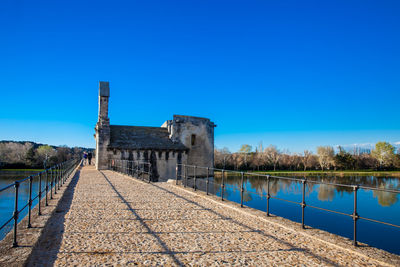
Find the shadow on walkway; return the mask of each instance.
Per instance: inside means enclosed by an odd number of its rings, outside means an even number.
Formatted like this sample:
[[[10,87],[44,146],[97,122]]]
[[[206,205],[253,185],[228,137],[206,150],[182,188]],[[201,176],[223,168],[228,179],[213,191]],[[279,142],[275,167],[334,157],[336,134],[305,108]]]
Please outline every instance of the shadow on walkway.
[[[318,259],[326,264],[337,266],[339,266],[338,264],[324,257],[315,254],[308,249],[302,248],[297,247],[290,243],[265,232],[251,227],[245,224],[224,215],[212,209],[208,209],[208,208],[202,205],[176,193],[159,186],[153,182],[151,185],[170,194],[174,197],[179,198],[199,207],[201,209],[206,209],[210,212],[216,215],[223,220],[228,220],[246,229],[250,232],[253,232],[264,236],[272,239],[291,248],[285,251],[300,251],[313,257]],[[284,251],[286,250],[281,250]]]
[[[65,216],[69,210],[71,205],[74,193],[75,188],[80,176],[81,166],[76,172],[70,183],[68,185],[62,197],[58,203],[50,218],[45,225],[41,235],[35,245],[30,255],[26,261],[24,265],[27,266],[53,266],[60,248],[63,232],[64,234],[64,226]]]
[[[131,205],[120,193],[102,171],[100,171],[100,172],[118,196],[135,216],[138,221],[144,226],[148,233],[149,233],[153,235],[156,239],[159,244],[163,247],[164,251],[165,254],[169,255],[172,259],[177,265],[182,266],[184,265],[174,254],[168,247],[164,241],[162,241],[158,234],[151,230],[151,229],[140,216],[136,213],[135,209],[133,209]]]

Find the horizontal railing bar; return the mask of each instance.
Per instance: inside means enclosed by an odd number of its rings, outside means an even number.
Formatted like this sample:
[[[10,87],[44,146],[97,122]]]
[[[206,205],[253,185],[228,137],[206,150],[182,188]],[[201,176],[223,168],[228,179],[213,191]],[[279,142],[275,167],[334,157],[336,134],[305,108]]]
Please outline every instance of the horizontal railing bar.
[[[23,206],[19,211],[18,209],[18,214],[22,212],[23,210],[29,206],[29,203],[26,203],[25,206]]]
[[[8,185],[0,189],[0,193],[1,192],[9,188],[14,186],[15,185],[15,181],[14,183]]]
[[[285,199],[272,196],[270,196],[270,198],[278,200],[287,202],[299,205],[303,204],[301,203]]]
[[[400,228],[400,225],[397,225],[381,221],[369,218],[358,216],[359,219],[361,219],[369,221],[383,224],[397,228]]]
[[[400,190],[392,189],[376,188],[363,186],[359,186],[359,188],[364,189],[370,190],[381,191],[386,192],[395,193],[399,194],[400,192]]]
[[[330,212],[331,212],[343,215],[352,217],[352,214],[349,214],[337,211],[332,210],[319,207],[306,204],[308,205],[305,206],[312,208],[325,211]]]
[[[14,219],[13,215],[9,220],[0,227],[0,231],[1,230]]]
[[[392,189],[380,188],[370,187],[354,184],[344,184],[325,182],[312,180],[310,179],[302,179],[290,177],[275,176],[271,175],[254,173],[248,172],[243,172],[245,176],[250,175],[250,176],[267,177],[278,179],[281,179],[295,181],[301,182],[305,180],[307,183],[320,184],[345,187],[352,188],[356,186],[362,189],[387,192],[400,194],[400,190]],[[234,173],[241,174],[242,172],[237,171],[219,169],[213,168],[209,168],[210,171],[215,171],[215,170],[227,173]],[[193,167],[206,169],[209,167],[201,167],[192,165],[178,164],[176,164],[180,166]]]
[[[40,175],[45,173],[47,174],[53,172],[57,173],[62,172],[59,174],[63,175],[58,179],[64,179],[69,177],[72,172],[82,161],[75,159],[71,159],[67,161],[56,165],[37,173],[31,175],[23,179],[14,182],[0,189],[0,192],[15,186],[19,187],[21,183],[31,179],[33,180]],[[14,209],[14,212],[10,219],[7,220],[0,228],[1,231],[5,226],[17,218],[14,216],[15,212],[17,216],[28,207],[32,207],[32,202],[39,198],[39,192],[34,198],[28,197],[31,199],[20,209]],[[54,184],[46,182],[42,183],[44,186],[42,193],[46,192],[46,187],[48,187],[48,190],[51,190],[57,186],[55,182]],[[13,246],[17,246],[16,235],[15,233]],[[14,224],[14,232],[17,228]],[[60,180],[57,182],[59,183],[62,181]],[[29,220],[28,222],[28,228],[29,226]],[[25,216],[20,219],[22,220]],[[18,199],[16,199],[16,204]],[[16,190],[17,193],[17,187]]]

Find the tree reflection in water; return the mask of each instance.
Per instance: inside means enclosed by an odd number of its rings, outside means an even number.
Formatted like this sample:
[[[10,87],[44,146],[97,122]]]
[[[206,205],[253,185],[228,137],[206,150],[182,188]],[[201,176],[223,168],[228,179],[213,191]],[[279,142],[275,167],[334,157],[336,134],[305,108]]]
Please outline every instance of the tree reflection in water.
[[[400,190],[400,182],[399,178],[391,177],[359,176],[327,176],[322,175],[318,176],[309,176],[305,178],[312,181],[350,185],[360,185],[375,188]],[[351,187],[330,185],[314,183],[306,183],[306,196],[309,196],[312,192],[317,192],[318,200],[325,201],[332,201],[335,197],[341,197],[345,194],[352,194],[353,188]],[[292,194],[301,194],[302,190],[302,183],[298,181],[286,180],[287,179],[270,178],[269,191],[271,196],[275,196],[279,193]],[[265,196],[267,191],[267,181],[266,177],[245,175],[245,182],[244,203],[252,200],[251,194],[254,193]],[[398,200],[398,194],[380,191],[373,191],[373,197],[377,199],[379,205],[386,207],[394,205]],[[227,187],[224,193],[227,198],[230,192],[240,191],[241,178],[239,173],[228,173],[224,180]],[[214,186],[214,192],[220,192],[221,177],[216,174]]]

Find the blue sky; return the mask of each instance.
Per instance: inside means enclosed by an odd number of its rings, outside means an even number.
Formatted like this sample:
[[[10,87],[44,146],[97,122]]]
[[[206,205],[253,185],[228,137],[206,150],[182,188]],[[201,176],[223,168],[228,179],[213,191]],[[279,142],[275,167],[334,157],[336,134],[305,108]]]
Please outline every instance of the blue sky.
[[[400,92],[400,1],[163,1],[29,1],[3,0],[0,4],[1,57],[0,72],[0,140],[29,140],[57,145],[94,147],[94,128],[97,118],[98,80],[110,81],[111,92],[110,105],[110,124],[159,126],[174,114],[208,117],[219,126],[214,130],[216,147],[227,147],[233,152],[246,143],[256,146],[259,141],[296,152],[322,145],[355,144],[373,143],[382,140],[394,143],[400,141],[399,106]]]

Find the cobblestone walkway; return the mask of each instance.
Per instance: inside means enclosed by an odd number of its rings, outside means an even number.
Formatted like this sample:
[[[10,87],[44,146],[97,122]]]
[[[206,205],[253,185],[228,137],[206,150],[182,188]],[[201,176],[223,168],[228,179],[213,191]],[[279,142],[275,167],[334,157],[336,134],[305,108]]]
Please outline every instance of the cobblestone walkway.
[[[202,196],[186,192],[182,189],[167,183],[148,184],[111,171],[97,171],[92,167],[84,167],[74,190],[68,211],[59,220],[60,234],[47,243],[43,240],[39,242],[29,260],[28,265],[54,265],[58,266],[84,265],[89,266],[110,264],[123,266],[131,264],[148,265],[250,265],[254,266],[263,265],[304,265],[308,266],[327,265],[344,266],[381,265],[382,263],[333,246],[306,236],[300,235],[293,231],[288,231],[278,226],[226,207]]]

